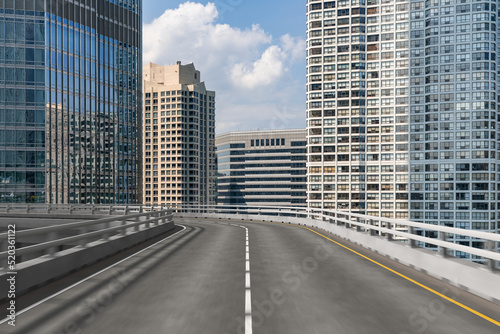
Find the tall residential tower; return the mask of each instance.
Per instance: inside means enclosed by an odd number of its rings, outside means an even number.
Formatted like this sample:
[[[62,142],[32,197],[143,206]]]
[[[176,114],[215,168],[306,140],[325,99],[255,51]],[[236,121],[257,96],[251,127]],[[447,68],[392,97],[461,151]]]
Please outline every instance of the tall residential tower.
[[[362,0],[320,1],[308,0],[307,5],[307,61],[308,197],[309,206],[349,210],[389,218],[408,218],[414,221],[471,229],[498,231],[500,223],[498,203],[499,159],[497,125],[497,1],[444,0],[410,1],[388,0]],[[456,239],[460,243],[481,248],[486,246],[480,240]],[[470,257],[457,251],[456,256]]]
[[[18,0],[14,1],[0,1],[0,202],[79,203],[137,203],[138,181],[138,134],[141,82],[142,25],[140,0]]]
[[[196,70],[193,64],[182,65],[178,61],[176,65],[164,66],[149,63],[143,68],[144,76],[143,143],[142,180],[142,204],[190,204],[215,205],[215,92],[207,90],[200,77],[200,71]]]

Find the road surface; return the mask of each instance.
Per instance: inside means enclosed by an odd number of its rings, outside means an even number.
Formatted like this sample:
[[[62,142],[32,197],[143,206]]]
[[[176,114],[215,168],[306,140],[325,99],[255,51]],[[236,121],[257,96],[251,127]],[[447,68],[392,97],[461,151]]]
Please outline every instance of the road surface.
[[[6,323],[0,324],[0,333],[44,334],[81,333],[131,334],[150,333],[198,334],[202,333],[225,334],[279,334],[283,333],[292,334],[413,334],[420,333],[451,334],[476,333],[487,334],[500,332],[500,307],[385,258],[321,231],[316,231],[421,284],[474,310],[476,314],[455,304],[339,245],[308,229],[282,224],[213,220],[175,220],[185,229],[106,270],[97,274],[64,292],[17,316],[15,328]],[[44,296],[39,290],[20,298],[23,308],[35,302],[35,296]],[[51,293],[63,288],[64,280],[50,285]],[[248,229],[249,268],[246,264],[246,233]],[[251,310],[251,327],[245,315]]]

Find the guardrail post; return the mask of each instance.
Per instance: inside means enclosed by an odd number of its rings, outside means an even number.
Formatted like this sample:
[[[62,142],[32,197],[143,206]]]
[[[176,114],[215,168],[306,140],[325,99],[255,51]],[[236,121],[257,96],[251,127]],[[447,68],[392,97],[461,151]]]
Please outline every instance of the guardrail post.
[[[345,223],[345,228],[350,228],[351,226],[351,224],[349,224],[349,220],[348,220],[345,218],[347,218],[349,217],[347,217],[344,215],[343,214],[341,218],[342,218],[346,219],[348,221],[346,222]],[[349,218],[350,219],[350,216]]]
[[[409,245],[411,248],[415,248],[417,247],[416,242],[414,239],[409,239]],[[413,235],[415,234],[415,227],[411,226],[409,228],[409,233]]]
[[[73,205],[70,205],[69,208],[69,214],[71,215],[73,212]]]
[[[135,230],[136,232],[140,230],[140,225],[136,225],[134,228],[134,232]],[[141,216],[137,216],[136,218],[135,216],[135,222],[139,222],[141,220]]]
[[[112,205],[110,205],[109,208],[108,214],[111,215],[112,215]]]
[[[372,228],[371,228],[374,224],[374,223],[373,219],[369,219],[368,222],[369,226],[370,224],[369,233],[372,236],[376,235],[375,234],[375,230]]]
[[[7,204],[5,210],[6,213],[10,213],[9,212],[11,205],[9,204]]]
[[[105,233],[103,234],[101,239],[105,240],[105,241],[109,240],[109,233]],[[110,227],[110,223],[108,222],[109,223],[105,223],[105,227],[106,229]]]
[[[281,215],[281,209],[278,209],[278,217],[282,216]]]
[[[48,203],[47,208],[46,212],[47,210],[47,214],[50,214],[51,210],[51,204],[49,204]]]
[[[361,231],[361,226],[357,225],[356,226],[356,231],[359,232]],[[358,223],[361,223],[361,218],[357,217],[356,219]]]
[[[28,214],[30,210],[30,206],[28,203],[26,206],[26,213]]]
[[[488,267],[491,271],[495,271],[497,270],[496,265],[496,261],[493,259],[488,259],[487,262]],[[496,242],[494,241],[485,241],[488,250],[492,252],[495,252],[495,248]]]
[[[439,252],[443,257],[447,257],[448,255],[448,249],[445,247],[440,246],[439,248]],[[439,238],[443,241],[447,241],[447,233],[439,231]]]
[[[127,230],[125,226],[121,231],[120,229],[120,235],[125,236],[126,234],[126,230]],[[124,220],[121,221],[121,225],[124,226],[128,223],[127,222],[125,218]]]
[[[91,214],[94,215],[95,211],[95,206],[93,203],[91,206]]]
[[[125,206],[125,210],[124,214],[125,216],[129,214],[129,206],[127,205]]]
[[[393,240],[393,236],[392,233],[388,232],[387,234],[386,232],[386,236],[388,241],[392,241]],[[387,222],[387,229],[392,230],[392,224],[389,222]]]
[[[84,248],[87,246],[87,241],[86,239],[82,239],[81,241],[80,239],[79,245]],[[86,233],[87,233],[88,229],[87,227],[82,227],[80,231],[80,232],[82,235]]]
[[[48,233],[48,241],[53,241],[57,239],[57,232],[55,231]],[[49,248],[48,248],[46,252],[49,256],[54,256],[56,251],[56,247],[54,246]]]

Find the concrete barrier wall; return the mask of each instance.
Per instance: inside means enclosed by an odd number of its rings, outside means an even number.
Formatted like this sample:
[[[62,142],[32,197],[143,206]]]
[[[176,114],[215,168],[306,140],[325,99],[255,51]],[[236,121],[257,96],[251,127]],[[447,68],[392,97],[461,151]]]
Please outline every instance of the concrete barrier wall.
[[[79,269],[145,241],[168,231],[174,228],[174,222],[168,222],[156,226],[136,232],[132,232],[123,236],[113,236],[108,241],[101,240],[90,243],[85,247],[78,247],[59,252],[53,257],[45,256],[32,260],[21,263],[17,266],[16,285],[16,297],[36,287],[45,284],[50,281],[64,276],[75,270]],[[7,281],[8,275],[4,274],[0,276],[0,301],[7,299],[7,295],[9,288]]]
[[[176,217],[223,219],[242,220],[263,221],[285,223],[319,228],[373,251],[434,277],[500,305],[500,273],[489,269],[485,266],[462,259],[451,257],[444,257],[436,252],[420,248],[412,248],[408,244],[398,241],[389,241],[385,238],[380,236],[372,236],[366,232],[359,232],[354,229],[324,221],[293,217],[237,214],[219,214],[177,213]]]

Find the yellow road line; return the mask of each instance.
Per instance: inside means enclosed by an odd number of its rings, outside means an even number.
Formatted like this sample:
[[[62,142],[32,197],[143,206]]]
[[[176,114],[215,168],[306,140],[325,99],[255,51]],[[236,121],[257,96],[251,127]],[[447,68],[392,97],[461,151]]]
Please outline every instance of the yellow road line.
[[[259,222],[280,225],[284,225],[292,227],[297,227],[305,229],[310,231],[326,239],[363,258],[393,273],[424,289],[464,309],[500,327],[500,322],[489,317],[449,297],[437,291],[394,270],[364,255],[338,242],[331,239],[326,236],[307,227],[299,225],[288,224],[271,222],[259,221],[246,221],[252,223]],[[230,219],[219,219],[222,220],[232,220]],[[205,220],[208,218],[200,218]]]
[[[348,247],[338,242],[333,240],[322,234],[307,227],[301,226],[296,226],[301,228],[306,229],[336,244],[369,261],[399,276],[424,289],[454,304],[484,319],[500,327],[500,322],[493,319],[463,304],[433,289],[428,287],[423,284],[408,277],[378,262]]]

